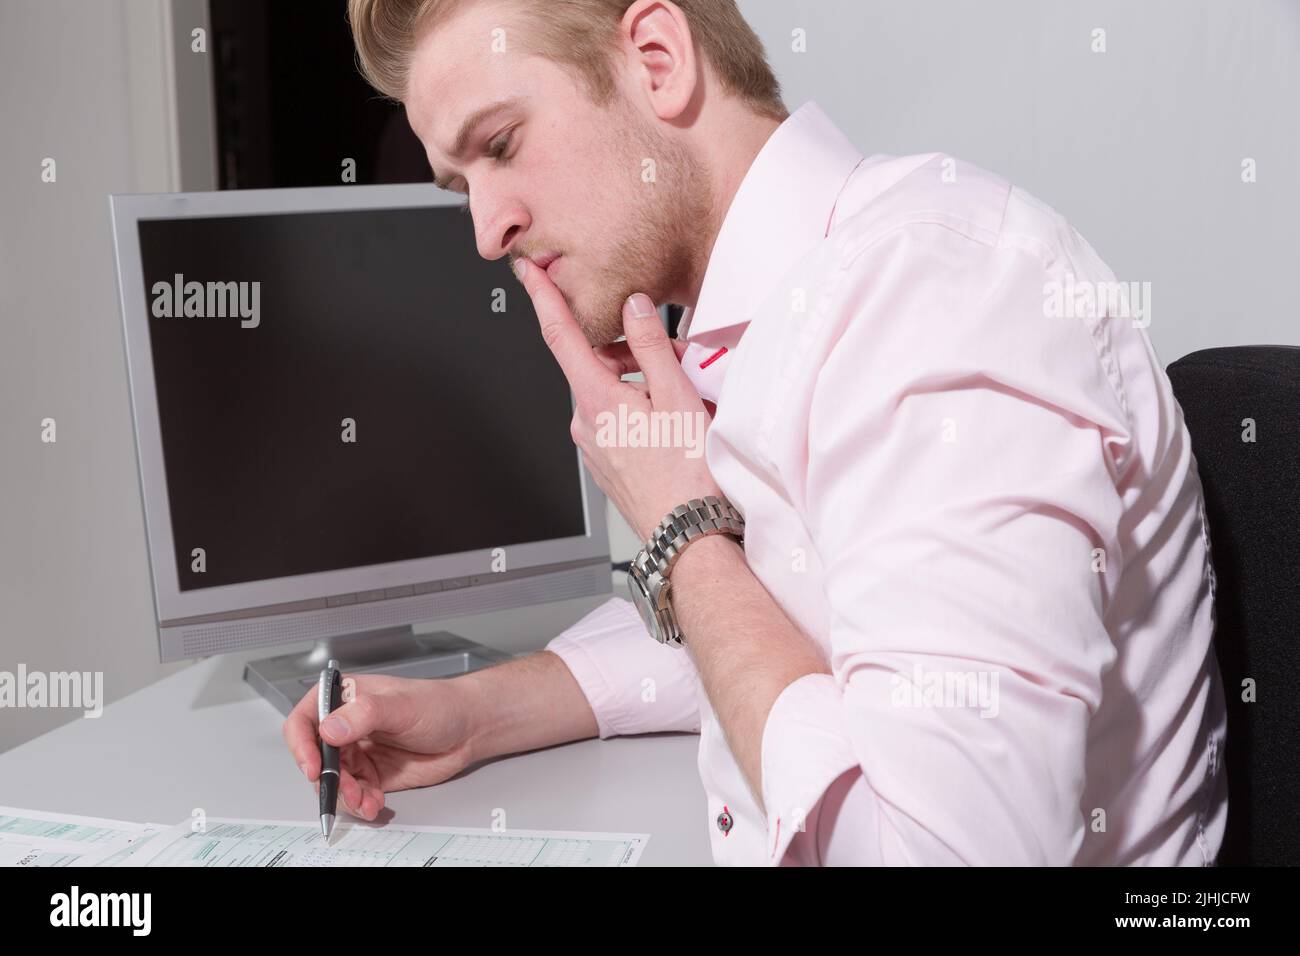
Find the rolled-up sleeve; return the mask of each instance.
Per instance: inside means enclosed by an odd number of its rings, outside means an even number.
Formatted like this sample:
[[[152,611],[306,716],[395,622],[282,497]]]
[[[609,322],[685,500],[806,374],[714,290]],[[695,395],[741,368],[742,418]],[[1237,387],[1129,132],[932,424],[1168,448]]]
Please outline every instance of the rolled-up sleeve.
[[[900,227],[846,255],[812,354],[820,364],[806,406],[795,411],[806,430],[808,467],[799,504],[824,575],[832,673],[797,678],[779,695],[767,718],[761,744],[762,786],[772,864],[938,865],[1069,864],[1083,841],[1086,736],[1114,650],[1104,620],[1121,568],[1121,502],[1114,476],[1131,429],[1109,365],[1106,331],[1084,319],[1047,317],[1043,289],[1061,265],[935,223]]]
[[[545,648],[560,657],[570,670],[593,710],[602,737],[669,731],[698,733],[700,729],[699,676],[685,651],[657,643],[650,636],[635,607],[627,600],[613,597],[550,641]]]

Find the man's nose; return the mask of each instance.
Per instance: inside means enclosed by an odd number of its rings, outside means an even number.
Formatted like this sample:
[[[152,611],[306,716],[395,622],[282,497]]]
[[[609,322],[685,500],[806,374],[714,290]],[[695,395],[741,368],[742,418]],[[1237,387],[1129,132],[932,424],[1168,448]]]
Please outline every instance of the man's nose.
[[[522,205],[512,200],[503,200],[495,202],[489,198],[482,201],[476,199],[471,208],[471,214],[474,220],[478,250],[483,259],[496,260],[510,252],[519,235],[525,231],[529,224],[528,216]]]

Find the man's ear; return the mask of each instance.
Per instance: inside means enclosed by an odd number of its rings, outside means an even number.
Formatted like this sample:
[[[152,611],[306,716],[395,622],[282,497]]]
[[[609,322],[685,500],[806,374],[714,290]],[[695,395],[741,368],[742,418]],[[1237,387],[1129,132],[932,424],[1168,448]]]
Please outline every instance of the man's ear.
[[[633,67],[635,79],[650,105],[660,119],[672,121],[686,112],[696,92],[699,66],[687,18],[681,9],[670,0],[636,0],[626,11],[620,25],[620,33],[625,51]]]

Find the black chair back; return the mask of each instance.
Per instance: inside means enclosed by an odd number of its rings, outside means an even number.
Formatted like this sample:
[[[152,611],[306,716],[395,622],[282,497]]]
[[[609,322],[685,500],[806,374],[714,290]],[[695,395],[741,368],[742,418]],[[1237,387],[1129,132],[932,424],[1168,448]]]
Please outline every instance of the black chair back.
[[[1224,682],[1227,706],[1226,765],[1229,795],[1227,829],[1218,860],[1220,865],[1300,865],[1300,347],[1254,346],[1210,349],[1189,354],[1169,365],[1168,374],[1185,418],[1204,490],[1216,587],[1216,651]]]

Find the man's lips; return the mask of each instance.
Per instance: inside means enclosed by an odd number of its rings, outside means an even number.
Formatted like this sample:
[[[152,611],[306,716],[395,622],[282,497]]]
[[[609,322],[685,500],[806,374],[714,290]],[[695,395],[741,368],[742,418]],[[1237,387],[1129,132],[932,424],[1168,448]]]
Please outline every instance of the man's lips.
[[[560,258],[560,255],[548,253],[532,259],[532,262],[549,274],[549,268],[551,264]]]

